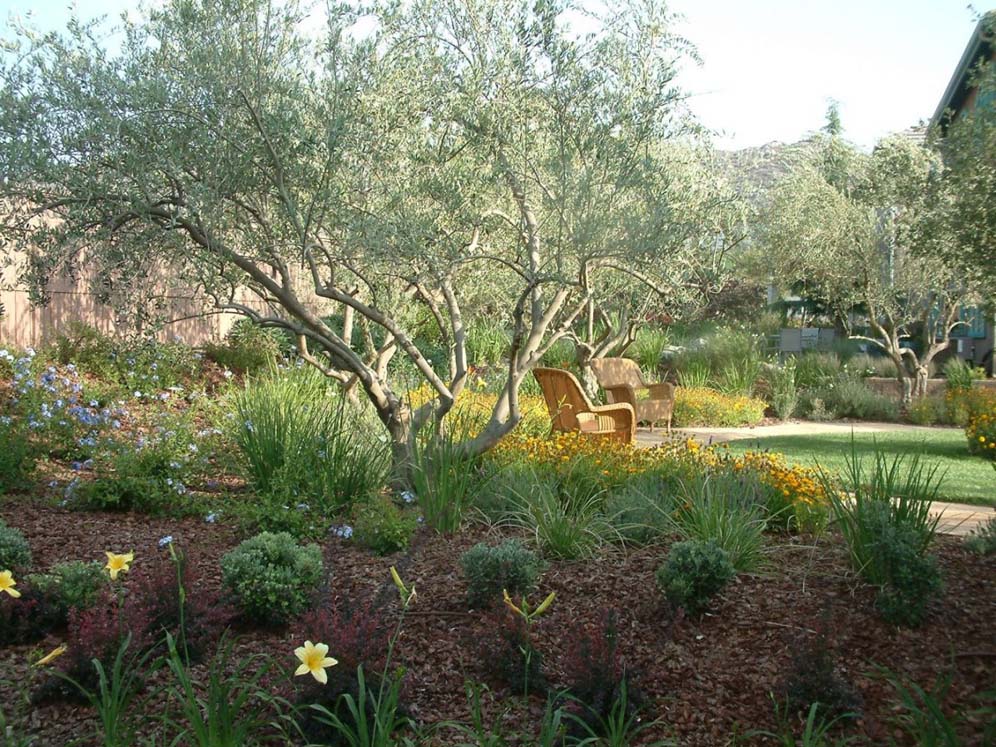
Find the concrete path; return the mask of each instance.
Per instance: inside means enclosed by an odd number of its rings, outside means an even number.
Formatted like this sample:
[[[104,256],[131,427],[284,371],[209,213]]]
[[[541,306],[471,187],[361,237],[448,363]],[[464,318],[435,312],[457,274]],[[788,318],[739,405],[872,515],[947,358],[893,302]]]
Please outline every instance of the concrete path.
[[[938,430],[961,430],[957,428],[928,427],[894,423],[852,422],[817,422],[792,421],[771,425],[726,428],[702,427],[675,429],[675,434],[694,438],[704,444],[718,443],[737,440],[782,436],[830,434],[870,433],[892,431],[922,432],[925,437]],[[664,434],[659,428],[652,433],[647,428],[639,428],[637,435],[638,445],[650,446],[660,442]]]
[[[810,422],[787,422],[773,425],[735,428],[691,428],[675,429],[674,433],[681,437],[690,437],[706,445],[738,440],[752,439],[776,436],[831,434],[869,433],[902,430],[923,433],[925,437],[939,428],[892,423],[857,422],[853,423],[833,422],[822,423]],[[941,516],[937,531],[948,535],[965,536],[990,519],[996,512],[993,507],[943,502],[933,503],[934,512]],[[637,446],[648,447],[661,443],[665,436],[664,431],[656,428],[652,434],[647,428],[639,428],[637,434]]]

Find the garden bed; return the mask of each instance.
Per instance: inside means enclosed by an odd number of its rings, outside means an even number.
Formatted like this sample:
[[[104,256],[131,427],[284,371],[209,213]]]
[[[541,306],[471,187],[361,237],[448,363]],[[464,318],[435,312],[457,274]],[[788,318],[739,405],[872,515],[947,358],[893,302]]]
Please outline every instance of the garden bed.
[[[738,576],[701,619],[673,617],[653,585],[653,572],[667,551],[665,546],[603,551],[591,561],[552,562],[541,579],[537,596],[556,591],[556,600],[534,628],[550,681],[561,684],[573,634],[579,625],[594,624],[609,610],[617,615],[620,652],[647,698],[646,718],[662,719],[653,735],[675,737],[680,745],[723,745],[750,730],[776,728],[770,693],[779,689],[801,640],[811,636],[826,616],[842,673],[855,685],[863,702],[860,719],[847,730],[871,745],[904,738],[891,725],[898,697],[892,687],[873,674],[881,665],[929,689],[942,674],[953,678],[945,709],[966,715],[980,704],[983,691],[993,686],[992,609],[996,596],[996,560],[969,553],[958,541],[941,537],[935,545],[947,586],[921,629],[900,631],[884,623],[873,611],[873,590],[855,578],[840,542],[829,535],[815,544],[808,537],[778,538],[765,573]],[[464,680],[491,681],[480,647],[493,625],[487,613],[467,611],[457,557],[488,532],[476,527],[447,538],[422,528],[407,553],[379,558],[343,539],[331,538],[322,544],[334,599],[364,598],[382,588],[391,594],[387,615],[400,614],[387,569],[394,564],[419,594],[405,621],[397,652],[406,671],[404,696],[415,719],[425,723],[467,716]],[[10,499],[0,511],[4,520],[23,531],[31,544],[37,571],[64,559],[102,559],[105,549],[135,550],[135,567],[161,553],[158,541],[167,534],[190,553],[208,585],[220,584],[218,559],[238,541],[231,528],[197,519],[152,518],[133,514],[72,512],[46,506],[24,496]],[[90,732],[94,716],[86,707],[57,703],[31,710],[27,727],[41,745],[63,745]],[[43,674],[28,663],[61,641],[57,635],[39,644],[13,646],[0,651],[0,703],[16,705]],[[270,685],[285,694],[300,681],[290,677],[298,640],[292,631],[255,629],[243,625],[239,631],[238,652],[271,653],[284,668]],[[493,682],[495,692],[487,700],[490,714],[510,709],[505,719],[511,733],[538,719],[544,701],[536,695],[527,704]],[[963,727],[965,745],[982,745],[982,722],[977,718]],[[154,702],[144,710],[156,713]]]

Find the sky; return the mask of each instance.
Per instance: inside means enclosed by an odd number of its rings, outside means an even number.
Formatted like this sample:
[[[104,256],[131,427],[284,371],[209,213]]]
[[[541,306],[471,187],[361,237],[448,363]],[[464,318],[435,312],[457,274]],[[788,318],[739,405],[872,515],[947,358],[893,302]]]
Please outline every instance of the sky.
[[[729,149],[757,146],[774,141],[795,142],[821,126],[830,99],[838,101],[846,138],[867,149],[879,138],[931,118],[975,27],[975,15],[964,0],[671,0],[669,6],[683,17],[677,30],[697,47],[702,65],[687,64],[678,81],[689,94],[689,106],[701,122],[714,133],[717,146]],[[32,13],[34,23],[46,30],[64,26],[70,14],[68,0],[3,0],[0,7],[22,16]],[[75,7],[83,20],[105,14],[114,17],[137,6],[137,0],[77,0]],[[975,10],[988,11],[992,6],[980,4]]]

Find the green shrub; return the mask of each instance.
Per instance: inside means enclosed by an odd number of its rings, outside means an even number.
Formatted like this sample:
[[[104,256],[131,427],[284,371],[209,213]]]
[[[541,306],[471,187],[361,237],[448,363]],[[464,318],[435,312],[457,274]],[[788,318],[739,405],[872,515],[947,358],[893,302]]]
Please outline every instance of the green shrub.
[[[763,400],[742,396],[728,396],[712,389],[680,386],[676,391],[673,419],[674,425],[678,427],[705,426],[735,427],[756,424],[762,420],[767,405]]]
[[[27,567],[31,564],[32,557],[29,544],[22,532],[15,528],[8,526],[0,519],[0,570],[14,570]]]
[[[373,436],[379,429],[366,427],[361,414],[331,388],[324,376],[310,367],[288,371],[274,371],[250,382],[235,396],[235,414],[232,436],[241,453],[253,488],[263,496],[290,505],[305,500],[315,508],[328,512],[364,499],[381,488],[386,480],[387,466],[386,446]]]
[[[535,553],[525,547],[518,540],[510,539],[497,546],[490,546],[484,543],[477,544],[461,556],[460,562],[468,587],[468,603],[475,608],[485,607],[502,597],[503,589],[513,596],[524,596],[533,589],[542,567],[542,562]]]
[[[812,404],[815,399],[821,399],[826,410],[835,413],[837,417],[876,421],[891,422],[897,421],[899,416],[899,406],[895,399],[879,394],[868,387],[862,380],[850,375],[841,375],[831,382],[808,393],[809,410],[812,411]]]
[[[513,524],[533,533],[537,543],[543,553],[549,556],[564,559],[576,559],[590,557],[602,544],[622,538],[602,511],[603,499],[600,495],[560,496],[547,484],[520,499],[519,508],[510,520]]]
[[[939,517],[930,513],[931,502],[936,500],[940,479],[935,468],[927,468],[916,453],[909,457],[897,456],[890,461],[883,452],[876,449],[871,470],[867,473],[853,443],[839,482],[820,472],[821,485],[831,504],[839,527],[847,544],[852,566],[870,583],[880,588],[876,604],[883,617],[894,624],[915,626],[920,622],[927,604],[940,588],[940,576],[934,560],[926,554],[935,535]]]
[[[300,546],[289,533],[262,533],[244,541],[221,558],[222,584],[231,592],[236,604],[249,619],[280,624],[308,609],[322,579],[323,566],[321,549],[316,545]]]
[[[694,358],[679,362],[681,367],[677,373],[677,380],[680,387],[688,389],[705,388],[711,387],[714,383],[713,377],[707,361],[695,359]]]
[[[728,362],[719,373],[716,379],[716,388],[725,395],[732,396],[753,397],[757,383],[761,374],[761,360],[751,355],[740,359]]]
[[[74,364],[82,371],[106,380],[114,380],[117,376],[117,341],[96,328],[74,319],[68,323],[56,337],[48,352],[48,357],[61,365]]]
[[[356,541],[379,555],[386,555],[406,549],[416,528],[416,521],[410,513],[402,509],[387,496],[380,495],[356,505],[354,513],[353,536]]]
[[[850,374],[861,377],[897,378],[896,366],[893,360],[883,355],[872,355],[865,353],[859,353],[848,359],[844,367]]]
[[[799,403],[799,394],[796,384],[796,365],[795,358],[789,357],[781,367],[774,366],[770,367],[766,376],[768,381],[769,393],[771,405],[780,420],[788,420],[794,415]]]
[[[966,391],[972,389],[973,381],[986,378],[984,369],[974,367],[965,361],[957,357],[952,357],[945,362],[942,369],[946,380],[946,386],[949,391]]]
[[[884,579],[876,598],[876,607],[885,621],[898,626],[915,627],[922,623],[928,604],[940,593],[942,586],[940,572],[935,558],[920,551],[920,537],[910,526],[888,522],[886,510],[879,510],[882,523],[878,533],[878,542],[873,546],[872,562]]]
[[[707,607],[710,599],[724,587],[735,575],[735,570],[726,552],[713,542],[692,541],[678,542],[672,546],[665,561],[656,571],[656,582],[670,603],[677,607],[683,607],[692,615],[701,614]]]
[[[712,542],[722,549],[736,570],[741,571],[753,570],[760,564],[764,545],[763,534],[766,523],[759,507],[752,500],[752,491],[759,487],[754,477],[718,471],[683,483],[678,506],[673,516],[678,530],[685,539],[701,542]]]
[[[984,555],[990,555],[996,552],[996,516],[991,516],[987,521],[981,524],[969,534],[965,541],[966,546],[972,551]]]
[[[281,355],[282,349],[286,341],[279,331],[261,327],[246,319],[239,319],[233,326],[226,336],[224,343],[208,343],[205,347],[205,356],[219,365],[234,372],[245,374],[266,370],[276,364]]]
[[[79,611],[89,608],[96,602],[101,591],[106,588],[107,575],[99,562],[70,561],[54,565],[47,573],[30,575],[28,579],[34,588],[39,590],[58,611],[63,622],[73,610]]]
[[[829,352],[816,352],[810,351],[796,357],[796,386],[801,389],[814,389],[819,388],[835,379],[841,371],[841,364],[837,355]]]
[[[946,419],[947,404],[943,398],[932,396],[925,396],[913,400],[907,410],[907,416],[912,424],[927,426],[933,425]]]
[[[8,417],[2,417],[0,421],[0,496],[6,492],[23,486],[34,465],[34,461],[27,435],[18,422]]]
[[[201,464],[202,457],[197,448],[193,432],[188,423],[171,419],[157,428],[153,436],[142,437],[135,443],[116,442],[95,458],[95,480],[81,482],[76,489],[76,495],[81,505],[100,510],[139,511],[152,514],[163,513],[183,514],[198,508],[192,502],[187,486]]]
[[[641,327],[637,332],[635,340],[627,352],[637,362],[644,374],[654,379],[658,373],[664,354],[670,343],[669,337],[666,330],[649,327]]]
[[[576,352],[574,343],[565,338],[559,338],[543,355],[541,359],[542,365],[547,366],[564,369],[570,369],[576,364]]]
[[[641,476],[623,488],[609,494],[606,499],[603,511],[623,541],[639,544],[648,544],[665,535],[673,529],[671,515],[674,509],[675,496],[679,488],[678,480],[651,474]]]

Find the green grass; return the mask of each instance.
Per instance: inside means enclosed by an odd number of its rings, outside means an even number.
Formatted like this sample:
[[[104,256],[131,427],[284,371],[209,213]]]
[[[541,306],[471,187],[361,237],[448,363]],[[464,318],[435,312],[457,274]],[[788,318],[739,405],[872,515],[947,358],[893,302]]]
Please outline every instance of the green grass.
[[[891,431],[872,433],[854,433],[855,448],[858,455],[872,462],[875,443],[889,458],[898,454],[921,453],[924,466],[938,465],[938,474],[943,473],[939,493],[942,500],[983,505],[996,506],[996,472],[989,461],[968,454],[964,433],[961,429],[936,429],[926,437],[923,432]],[[826,470],[840,473],[845,467],[845,461],[851,447],[851,434],[816,434],[812,435],[782,436],[731,441],[727,445],[732,453],[761,450],[783,453],[788,462],[808,466],[819,464]]]

